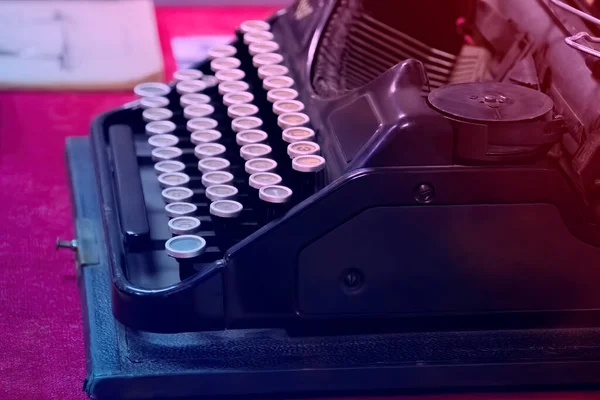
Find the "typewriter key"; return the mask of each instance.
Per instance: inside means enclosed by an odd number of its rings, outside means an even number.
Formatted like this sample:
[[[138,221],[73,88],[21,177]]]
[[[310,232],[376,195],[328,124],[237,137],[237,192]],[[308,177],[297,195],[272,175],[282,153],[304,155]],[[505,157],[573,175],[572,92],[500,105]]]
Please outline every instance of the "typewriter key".
[[[264,79],[268,77],[277,76],[284,76],[289,73],[289,69],[285,66],[275,64],[277,65],[267,65],[263,66],[258,69],[258,75],[260,79]]]
[[[228,93],[224,95],[223,100],[223,105],[228,106],[239,104],[243,104],[250,103],[254,100],[254,96],[248,92],[231,92],[233,93]]]
[[[176,84],[176,91],[181,95],[191,94],[200,92],[206,89],[206,83],[201,80],[188,80],[184,81],[181,81]]]
[[[277,121],[280,128],[284,129],[303,126],[309,123],[310,121],[309,117],[303,113],[299,113],[294,112],[290,113],[285,113],[278,116]]]
[[[198,159],[202,159],[210,157],[219,157],[223,155],[226,151],[226,147],[221,144],[217,143],[204,143],[197,145],[194,149],[194,153]]]
[[[216,130],[211,129],[211,130],[196,131],[192,133],[190,139],[193,144],[197,145],[205,143],[209,143],[216,142],[220,140],[222,136],[220,132]]]
[[[197,212],[197,206],[191,203],[183,202],[173,202],[175,203],[170,203],[165,206],[165,210],[168,216],[172,218],[184,216],[192,215]]]
[[[199,80],[203,78],[204,74],[201,71],[193,69],[183,69],[181,70],[175,71],[173,75],[173,79],[176,81],[195,80]]]
[[[173,160],[162,161],[158,162],[153,166],[157,174],[161,174],[171,172],[180,172],[185,170],[185,166],[182,162]]]
[[[320,147],[317,143],[310,141],[297,141],[288,145],[287,150],[287,154],[293,159],[300,156],[311,155],[318,155],[320,151]]]
[[[276,115],[280,115],[285,113],[296,112],[300,112],[304,110],[304,105],[302,102],[295,100],[280,100],[273,103],[273,111]]]
[[[293,159],[292,163],[294,187],[296,192],[298,193],[299,200],[303,200],[311,195],[315,192],[315,188],[318,182],[318,176],[324,168],[326,163],[323,157],[316,155],[302,155]]]
[[[208,53],[208,58],[211,60],[218,58],[232,57],[236,55],[237,51],[237,50],[234,46],[228,45],[220,45],[212,48]]]
[[[184,108],[184,117],[188,119],[199,118],[208,116],[214,113],[214,107],[208,104],[194,104],[188,106]]]
[[[243,208],[242,204],[233,200],[218,200],[211,203],[209,209],[210,215],[213,225],[218,243],[218,246],[223,252],[230,247],[236,242],[236,238],[239,234],[239,230],[241,222],[241,218],[240,218]]]
[[[236,104],[228,107],[227,113],[230,118],[235,119],[241,117],[254,116],[259,112],[259,108],[252,104]]]
[[[240,155],[245,161],[255,158],[262,158],[266,157],[270,155],[272,151],[271,147],[265,144],[258,143],[256,144],[249,144],[245,145],[240,148]]]
[[[144,121],[149,122],[168,120],[173,117],[173,112],[166,108],[148,108],[143,111],[142,116]]]
[[[175,217],[168,222],[168,226],[170,231],[173,235],[184,235],[196,233],[199,229],[201,224],[200,220],[196,218],[188,216],[183,216],[179,217]]]
[[[174,132],[176,129],[176,124],[171,121],[164,120],[166,121],[155,121],[147,123],[145,127],[146,134],[150,135],[167,134]]]
[[[168,255],[174,258],[183,259],[195,258],[201,255],[206,250],[206,242],[202,237],[193,235],[180,235],[172,238],[166,241],[165,248]]]
[[[243,130],[253,129],[257,129],[261,127],[263,123],[262,119],[255,117],[251,116],[249,117],[240,117],[232,120],[232,130],[235,132],[239,132]]]
[[[216,76],[212,75],[206,75],[203,77],[203,81],[205,82],[207,88],[211,88],[217,86],[219,83],[219,81]]]
[[[240,81],[244,79],[246,75],[245,72],[239,69],[228,69],[230,70],[226,70],[218,71],[215,75],[219,83],[224,82]]]
[[[159,147],[161,148],[156,148],[151,151],[152,158],[155,162],[167,160],[174,160],[182,156],[182,149],[175,147]]]
[[[203,174],[201,179],[204,187],[207,188],[213,185],[226,185],[231,183],[234,178],[232,174],[226,171],[214,171],[208,172]]]
[[[259,193],[259,198],[260,200],[257,207],[258,218],[261,225],[274,220],[282,216],[288,209],[290,205],[293,192],[290,188],[278,185],[271,185],[260,188]]]
[[[203,159],[199,160],[198,165],[198,170],[203,173],[215,171],[228,170],[230,166],[230,162],[225,158],[213,157],[208,157]]]
[[[278,53],[266,53],[262,54],[258,54],[252,58],[252,63],[255,68],[259,68],[266,65],[271,65],[280,64],[283,60],[283,56]]]
[[[241,65],[241,61],[239,59],[232,57],[224,57],[222,58],[217,58],[211,61],[210,66],[213,72],[217,73],[216,72],[224,70],[238,69]]]
[[[274,89],[291,88],[294,84],[294,80],[287,76],[272,76],[266,77],[263,81],[263,88],[268,91]]]
[[[194,193],[191,189],[184,187],[170,187],[162,190],[161,194],[166,203],[184,202],[188,202],[192,198]]]
[[[288,88],[282,89],[272,89],[267,92],[267,100],[272,103],[282,100],[293,100],[297,98],[299,94],[296,90]]]
[[[243,39],[244,44],[249,45],[256,43],[272,41],[274,39],[274,35],[268,31],[255,31],[253,32],[249,32],[244,34]]]
[[[218,184],[216,185],[212,185],[207,188],[205,192],[207,198],[212,201],[225,200],[229,200],[235,198],[238,193],[238,189],[231,185],[226,185]]]
[[[251,129],[249,130],[240,131],[240,132],[236,134],[236,142],[239,146],[243,146],[251,144],[261,143],[266,141],[268,136],[266,132],[261,130]]]
[[[254,158],[246,161],[245,166],[245,172],[251,175],[256,173],[267,172],[273,172],[277,167],[277,162],[271,159],[267,158]]]
[[[211,101],[210,97],[204,94],[196,93],[192,93],[190,94],[186,94],[180,97],[180,105],[184,108],[191,105],[200,104],[207,104]]]
[[[271,28],[270,24],[264,21],[260,20],[248,20],[243,22],[242,22],[240,26],[240,31],[245,34],[246,33],[250,32],[263,31],[269,31]]]
[[[141,108],[143,109],[156,108],[164,108],[168,106],[169,104],[169,99],[165,97],[156,96],[154,97],[143,97],[139,100]]]
[[[259,190],[263,187],[273,185],[279,185],[282,181],[282,177],[276,173],[268,172],[257,172],[250,175],[248,182],[248,189],[249,193],[248,200],[249,204],[252,208],[256,208],[260,209]]]
[[[164,173],[158,176],[158,180],[160,185],[164,188],[171,187],[184,187],[188,185],[190,181],[190,177],[187,174],[179,172],[167,172],[169,173]]]
[[[221,82],[219,85],[218,90],[219,94],[224,95],[231,92],[248,91],[249,89],[249,84],[243,81],[227,81],[225,82]]]
[[[191,132],[202,130],[206,130],[213,129],[217,128],[218,122],[211,118],[202,117],[200,118],[196,118],[189,120],[186,124],[187,130]]]
[[[288,143],[292,143],[302,141],[312,141],[315,137],[315,133],[312,129],[304,127],[295,127],[293,128],[288,128],[283,131],[282,136],[283,140]]]
[[[272,41],[264,41],[262,42],[257,42],[249,44],[249,52],[251,56],[259,54],[272,53],[279,51],[280,47],[276,42]]]
[[[176,146],[179,142],[178,137],[170,134],[160,134],[156,135],[148,137],[148,143],[153,147],[172,147]]]
[[[156,82],[146,82],[138,84],[134,88],[134,92],[137,96],[142,97],[146,97],[167,96],[171,92],[171,88],[167,84]]]

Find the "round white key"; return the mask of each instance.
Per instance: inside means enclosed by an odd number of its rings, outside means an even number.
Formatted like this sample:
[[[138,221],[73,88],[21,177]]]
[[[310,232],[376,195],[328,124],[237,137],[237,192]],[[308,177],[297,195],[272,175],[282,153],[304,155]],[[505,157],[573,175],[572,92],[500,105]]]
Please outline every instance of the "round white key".
[[[250,144],[262,143],[262,142],[266,141],[268,137],[267,133],[261,130],[251,129],[247,130],[241,131],[236,134],[236,143],[240,146],[244,146]]]
[[[260,143],[255,144],[251,144],[245,145],[240,148],[240,155],[245,161],[255,158],[263,158],[271,154],[272,150],[270,146]]]
[[[310,118],[306,114],[302,113],[285,113],[278,116],[277,121],[279,127],[283,129],[294,127],[304,126],[310,122]]]
[[[296,90],[289,88],[285,88],[283,89],[273,89],[268,91],[267,96],[268,101],[273,103],[277,101],[286,100],[293,100],[297,98],[299,94]]]
[[[219,84],[218,89],[219,94],[224,95],[231,92],[248,91],[249,89],[249,84],[243,81],[227,81]]]
[[[258,129],[262,126],[263,122],[260,118],[251,116],[249,117],[240,117],[232,120],[232,130],[235,132],[239,132],[243,130],[254,129]]]
[[[191,105],[200,104],[207,104],[211,101],[210,97],[204,94],[196,93],[194,93],[190,94],[186,94],[180,97],[180,105],[184,108]]]
[[[146,82],[138,84],[134,88],[134,92],[137,96],[142,97],[146,97],[167,96],[171,92],[171,88],[166,84],[158,82]]]
[[[173,79],[176,81],[194,80],[198,80],[202,79],[204,75],[201,71],[193,69],[184,69],[174,72],[173,77]]]
[[[180,172],[185,170],[185,166],[182,162],[174,160],[166,160],[158,162],[154,165],[155,172],[160,175],[160,174],[172,172]]]
[[[227,70],[223,70],[216,72],[215,76],[219,83],[224,82],[240,81],[244,79],[246,75],[245,72],[239,69],[229,69]]]
[[[228,45],[218,45],[220,46],[216,46],[209,50],[208,54],[208,58],[211,60],[218,58],[232,57],[236,55],[237,51],[237,50],[234,46]]]
[[[187,130],[191,132],[202,130],[214,129],[218,127],[218,122],[211,118],[201,117],[203,118],[195,118],[188,121],[186,125]]]
[[[253,93],[245,92],[231,92],[233,93],[228,93],[223,96],[223,103],[225,106],[229,106],[237,104],[242,104],[251,103],[254,99]]]
[[[198,170],[203,173],[215,171],[220,171],[229,169],[231,163],[227,159],[223,158],[215,157],[209,157],[199,160],[198,165]]]
[[[156,96],[154,97],[143,97],[139,100],[141,108],[143,109],[156,108],[164,108],[168,106],[169,104],[169,99],[165,97]]]
[[[255,189],[259,189],[265,186],[276,185],[280,184],[283,181],[280,175],[270,172],[259,172],[252,174],[249,178],[249,186]]]
[[[293,159],[300,156],[309,155],[318,155],[320,151],[320,147],[317,143],[309,141],[300,141],[289,144],[287,148],[287,154]]]
[[[294,80],[287,76],[272,76],[270,77],[266,77],[263,81],[263,88],[268,91],[269,90],[276,89],[289,88],[294,85]]]
[[[196,131],[191,134],[190,140],[193,144],[197,145],[205,143],[210,143],[215,142],[221,139],[222,135],[219,131],[212,129],[208,130]]]
[[[151,155],[152,155],[152,159],[156,162],[168,160],[174,160],[182,156],[182,149],[175,147],[160,147],[152,150]]]
[[[163,198],[167,203],[180,202],[186,202],[193,197],[194,192],[190,189],[185,187],[170,187],[162,190],[161,194]]]
[[[278,53],[265,53],[263,54],[258,54],[253,57],[252,61],[255,68],[259,68],[262,66],[279,64],[283,62],[283,56]]]
[[[243,40],[244,44],[249,45],[256,43],[272,41],[274,39],[274,35],[268,31],[255,31],[253,32],[248,32],[243,35]]]
[[[280,115],[285,113],[296,112],[300,112],[304,110],[304,105],[302,102],[295,100],[279,100],[273,104],[273,111],[276,115]]]
[[[214,107],[208,104],[194,104],[188,106],[184,108],[184,117],[188,119],[198,118],[205,117],[209,116],[214,113]]]
[[[231,185],[224,185],[219,184],[215,185],[212,185],[206,189],[205,193],[207,198],[212,201],[232,199],[236,197],[238,193],[238,189]]]
[[[223,70],[237,69],[241,66],[241,62],[239,59],[232,57],[225,57],[221,58],[217,58],[211,61],[211,70],[216,73],[217,72]]]
[[[179,138],[177,136],[169,134],[159,134],[157,135],[153,135],[148,138],[148,143],[153,147],[172,147],[176,146],[179,142]]]
[[[288,143],[292,143],[300,141],[312,141],[315,137],[315,133],[312,129],[305,127],[294,127],[285,129],[282,133],[282,137],[284,141]]]
[[[291,199],[293,193],[291,189],[287,187],[283,186],[275,185],[260,187],[259,194],[259,198],[264,201],[277,204],[285,203]]]
[[[200,228],[201,222],[196,218],[188,216],[182,216],[180,217],[176,217],[172,219],[168,222],[168,226],[171,233],[175,235],[186,235],[196,233]]]
[[[166,253],[173,258],[182,259],[188,259],[198,257],[203,254],[206,249],[206,241],[202,237],[194,235],[179,235],[181,236],[176,236],[168,240],[165,244]]]
[[[169,172],[159,175],[158,178],[159,183],[163,188],[172,187],[186,186],[189,184],[190,178],[187,174],[179,172]]]
[[[241,213],[243,209],[243,205],[237,201],[231,200],[218,200],[210,203],[209,211],[212,215],[223,218],[234,218],[238,217]]]
[[[246,161],[245,166],[245,172],[249,174],[253,174],[261,172],[273,172],[277,167],[277,162],[271,159],[267,158],[254,158]]]
[[[165,121],[156,121],[150,122],[145,125],[145,130],[146,134],[151,135],[166,134],[174,132],[176,129],[176,124],[171,121],[163,120]]]
[[[293,159],[292,164],[292,168],[297,171],[310,173],[311,172],[317,172],[324,169],[326,163],[324,158],[320,156],[316,155],[303,155],[297,157]]]
[[[211,157],[220,157],[226,152],[226,148],[222,144],[216,143],[204,143],[197,145],[194,149],[194,153],[198,159],[201,159]]]
[[[206,89],[206,83],[201,80],[188,80],[184,81],[181,81],[176,84],[176,91],[181,95],[191,94],[200,92]]]
[[[219,81],[216,76],[212,75],[206,75],[203,77],[203,81],[205,82],[207,88],[211,88],[218,85],[219,83]]]
[[[276,42],[272,41],[264,41],[260,42],[256,42],[249,45],[249,52],[252,57],[258,54],[274,53],[279,51],[279,46]]]
[[[175,203],[170,203],[165,206],[165,210],[168,216],[172,218],[183,216],[194,215],[197,211],[197,206],[191,203],[183,202],[173,202]]]
[[[166,108],[148,108],[143,111],[142,116],[144,121],[148,122],[168,120],[173,117],[173,112]]]
[[[211,172],[207,172],[202,175],[202,184],[207,188],[213,185],[219,185],[230,184],[234,178],[232,174],[226,171],[213,171]]]
[[[264,79],[268,77],[279,76],[284,76],[289,73],[289,69],[282,65],[276,64],[274,65],[267,65],[263,66],[258,69],[258,75],[260,79]]]
[[[253,104],[236,104],[228,107],[227,114],[230,118],[235,119],[241,117],[255,116],[259,112],[259,108]]]
[[[242,22],[240,26],[240,31],[245,34],[246,33],[250,32],[263,31],[269,31],[271,28],[270,24],[264,21],[260,20],[248,20],[243,22]]]

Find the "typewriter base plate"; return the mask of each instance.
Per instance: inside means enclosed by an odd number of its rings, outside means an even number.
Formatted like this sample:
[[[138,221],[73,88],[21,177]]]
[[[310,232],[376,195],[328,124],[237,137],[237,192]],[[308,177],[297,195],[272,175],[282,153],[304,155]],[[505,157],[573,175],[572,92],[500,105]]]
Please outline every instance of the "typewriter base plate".
[[[302,395],[386,393],[399,391],[486,390],[502,387],[525,388],[579,386],[600,383],[600,328],[571,329],[459,332],[433,332],[343,336],[291,337],[281,330],[239,330],[170,334],[160,334],[131,330],[114,320],[111,302],[111,282],[89,143],[88,138],[70,138],[67,144],[67,158],[70,172],[74,212],[77,228],[86,227],[86,237],[86,251],[95,251],[97,257],[77,257],[91,263],[77,267],[84,321],[87,374],[84,389],[94,399],[194,398],[229,398],[233,396]]]

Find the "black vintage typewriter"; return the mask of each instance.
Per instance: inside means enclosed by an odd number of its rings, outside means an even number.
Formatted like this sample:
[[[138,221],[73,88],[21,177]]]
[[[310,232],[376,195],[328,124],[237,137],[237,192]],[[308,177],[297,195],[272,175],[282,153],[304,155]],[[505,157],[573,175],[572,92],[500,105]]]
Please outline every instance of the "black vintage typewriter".
[[[264,21],[248,21],[240,25],[235,42],[214,48],[194,69],[177,71],[171,84],[148,82],[135,87],[140,100],[96,118],[88,138],[70,138],[67,146],[77,237],[75,244],[85,324],[88,374],[84,390],[94,398],[181,398],[385,392],[392,391],[594,384],[600,381],[600,102],[596,8],[593,2],[544,0],[460,1],[427,0],[394,2],[350,0],[302,1]]]

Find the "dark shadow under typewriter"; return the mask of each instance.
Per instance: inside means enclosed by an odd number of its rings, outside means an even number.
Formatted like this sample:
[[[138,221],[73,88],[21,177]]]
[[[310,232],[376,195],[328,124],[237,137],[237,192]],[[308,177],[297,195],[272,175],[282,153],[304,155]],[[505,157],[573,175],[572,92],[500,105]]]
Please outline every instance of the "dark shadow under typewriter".
[[[185,262],[169,256],[163,249],[172,235],[167,212],[144,127],[141,108],[123,108],[97,118],[89,139],[74,139],[67,143],[81,260],[99,258],[102,269],[81,261],[81,284],[91,363],[87,391],[97,396],[143,388],[149,393],[176,396],[294,393],[512,385],[581,384],[598,382],[600,353],[600,287],[599,168],[598,110],[600,84],[589,69],[595,63],[564,43],[565,32],[593,30],[574,14],[546,1],[412,1],[392,2],[302,1],[269,20],[285,69],[292,79],[326,166],[316,175],[298,177],[282,141],[282,129],[240,30],[234,46],[265,131],[277,172],[294,192],[287,205],[265,211],[248,179],[231,130],[232,120],[216,87],[206,89],[229,168],[242,208],[235,223],[221,215],[210,217],[210,202],[205,192],[206,171],[199,171],[179,94],[174,88],[166,95],[182,153],[180,160],[190,178],[190,203],[195,205],[207,251]],[[212,73],[209,59],[196,67],[205,74]]]

